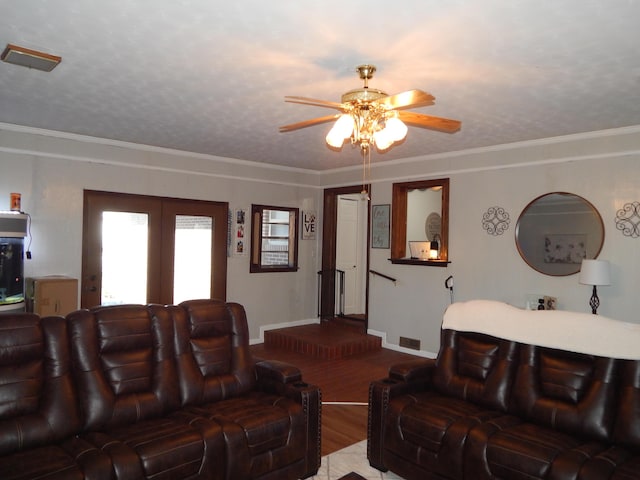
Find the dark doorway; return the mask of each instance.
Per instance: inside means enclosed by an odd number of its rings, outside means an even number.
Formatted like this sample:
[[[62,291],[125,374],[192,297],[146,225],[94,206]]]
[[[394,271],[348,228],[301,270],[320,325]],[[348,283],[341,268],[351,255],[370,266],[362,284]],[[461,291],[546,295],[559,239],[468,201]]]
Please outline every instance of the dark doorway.
[[[320,307],[319,311],[322,321],[337,317],[341,312],[337,311],[336,307],[339,284],[339,277],[336,265],[338,241],[337,237],[338,223],[338,207],[340,195],[360,194],[362,190],[362,185],[324,189],[323,215],[322,269],[319,274],[320,290]],[[370,206],[368,203],[365,225],[366,223],[365,259],[363,268],[365,269],[364,282],[364,314],[356,316],[364,323],[365,332],[368,321],[368,291],[369,283],[368,278],[369,256],[369,238],[370,222],[369,218]],[[371,190],[367,184],[367,191]]]

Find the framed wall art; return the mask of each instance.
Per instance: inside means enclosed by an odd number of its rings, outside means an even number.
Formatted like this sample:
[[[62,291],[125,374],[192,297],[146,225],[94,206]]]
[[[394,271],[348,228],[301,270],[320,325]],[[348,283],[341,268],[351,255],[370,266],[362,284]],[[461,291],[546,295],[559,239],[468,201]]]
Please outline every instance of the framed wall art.
[[[371,236],[371,248],[377,248],[386,249],[390,248],[390,204],[384,204],[382,205],[372,205],[371,216],[372,229]]]

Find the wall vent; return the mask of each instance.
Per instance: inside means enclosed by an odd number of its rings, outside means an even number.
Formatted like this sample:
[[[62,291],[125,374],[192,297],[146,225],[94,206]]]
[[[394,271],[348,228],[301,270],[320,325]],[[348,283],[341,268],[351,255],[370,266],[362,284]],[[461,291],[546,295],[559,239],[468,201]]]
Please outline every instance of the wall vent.
[[[420,345],[421,343],[419,339],[415,339],[401,336],[399,340],[399,343],[401,347],[409,348],[412,349],[416,350],[420,350]]]

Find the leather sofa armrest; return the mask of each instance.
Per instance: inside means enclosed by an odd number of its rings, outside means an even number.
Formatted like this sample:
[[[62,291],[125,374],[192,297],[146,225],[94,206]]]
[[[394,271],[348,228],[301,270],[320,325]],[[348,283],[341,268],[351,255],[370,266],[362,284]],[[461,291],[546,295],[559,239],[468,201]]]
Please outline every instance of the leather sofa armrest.
[[[422,380],[430,380],[435,368],[435,359],[419,359],[393,365],[389,370],[389,379],[398,380],[406,382],[412,382]]]
[[[302,380],[302,375],[299,368],[284,362],[271,360],[264,360],[256,363],[255,367],[256,371],[257,379],[259,383],[264,381],[269,382],[274,382],[284,384],[299,382]]]
[[[431,379],[435,366],[435,359],[419,359],[390,366],[388,377],[383,379],[371,382],[369,390],[369,403],[367,441],[367,455],[370,465],[382,471],[388,470],[383,461],[383,451],[385,420],[389,403],[394,397],[415,392],[428,390],[431,385]]]
[[[305,471],[303,478],[309,477],[316,474],[321,464],[321,413],[322,405],[321,392],[319,387],[307,383],[302,380],[302,374],[298,368],[284,362],[268,360],[262,360],[257,362],[255,366],[258,388],[263,391],[283,396],[292,400],[301,405],[304,413],[306,430]]]

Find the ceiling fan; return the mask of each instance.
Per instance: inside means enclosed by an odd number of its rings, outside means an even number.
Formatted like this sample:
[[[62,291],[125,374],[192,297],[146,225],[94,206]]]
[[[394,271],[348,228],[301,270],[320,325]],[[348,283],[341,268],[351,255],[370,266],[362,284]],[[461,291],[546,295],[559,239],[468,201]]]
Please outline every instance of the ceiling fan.
[[[341,112],[279,127],[280,132],[287,132],[337,120],[326,137],[327,144],[334,149],[341,149],[346,139],[350,139],[352,145],[357,145],[367,154],[373,146],[382,151],[403,140],[408,132],[405,124],[448,133],[454,133],[462,127],[460,121],[407,111],[406,109],[429,106],[434,104],[435,98],[430,94],[417,89],[391,95],[380,90],[369,88],[368,83],[377,69],[374,65],[361,65],[355,68],[364,83],[364,87],[345,92],[341,98],[341,103],[297,96],[285,96],[286,102],[330,108]]]

